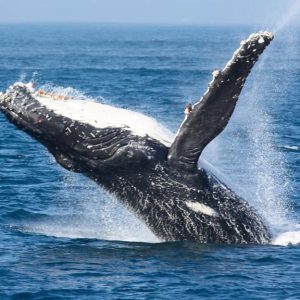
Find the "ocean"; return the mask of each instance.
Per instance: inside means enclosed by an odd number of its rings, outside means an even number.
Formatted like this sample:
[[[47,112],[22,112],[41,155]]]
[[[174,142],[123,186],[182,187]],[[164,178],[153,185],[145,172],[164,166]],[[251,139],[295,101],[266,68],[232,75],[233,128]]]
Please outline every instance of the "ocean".
[[[152,234],[149,229],[112,197],[90,180],[79,174],[71,173],[59,166],[43,147],[24,133],[19,131],[0,113],[0,299],[173,299],[177,297],[184,299],[300,299],[300,227],[299,223],[300,201],[300,141],[299,137],[300,115],[300,34],[298,29],[287,27],[275,33],[275,39],[262,56],[247,81],[234,114],[226,130],[207,147],[201,158],[200,165],[204,165],[246,199],[261,214],[272,231],[273,239],[270,245],[251,245],[235,246],[161,241]],[[222,68],[239,46],[240,41],[261,28],[252,26],[125,25],[107,24],[1,24],[0,29],[0,90],[5,91],[9,85],[17,81],[34,81],[42,88],[80,98],[85,98],[120,107],[141,112],[156,119],[175,133],[184,118],[184,108],[187,102],[197,102],[207,88],[213,68]]]

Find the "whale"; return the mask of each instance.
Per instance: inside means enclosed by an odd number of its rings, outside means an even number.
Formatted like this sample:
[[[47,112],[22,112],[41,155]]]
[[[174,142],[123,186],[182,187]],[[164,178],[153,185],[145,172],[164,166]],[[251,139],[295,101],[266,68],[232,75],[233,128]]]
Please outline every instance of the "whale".
[[[272,238],[268,224],[248,202],[236,193],[209,170],[199,166],[198,161],[205,147],[222,132],[230,120],[246,80],[256,62],[273,39],[273,34],[269,32],[257,32],[242,41],[230,60],[226,64],[223,69],[213,71],[212,78],[205,93],[185,116],[175,135],[151,117],[139,113],[90,100],[74,99],[58,99],[47,93],[40,94],[26,83],[18,82],[10,86],[0,97],[0,108],[9,121],[43,145],[54,157],[57,163],[67,170],[84,174],[110,193],[149,227],[158,238],[164,241],[193,241],[203,243],[228,244],[268,244]]]

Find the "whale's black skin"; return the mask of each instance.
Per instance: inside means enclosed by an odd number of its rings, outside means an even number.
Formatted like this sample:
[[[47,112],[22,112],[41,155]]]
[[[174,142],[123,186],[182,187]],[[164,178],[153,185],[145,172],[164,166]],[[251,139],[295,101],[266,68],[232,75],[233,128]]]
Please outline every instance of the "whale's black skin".
[[[247,76],[260,55],[273,38],[268,32],[251,35],[237,51],[224,69],[217,73],[201,101],[196,104],[181,126],[171,147],[167,147],[159,141],[149,136],[138,136],[125,127],[114,127],[98,128],[86,123],[80,122],[58,114],[44,106],[33,96],[25,86],[17,85],[10,89],[2,98],[0,108],[12,123],[29,134],[45,146],[53,155],[59,164],[69,170],[82,173],[94,180],[118,198],[127,207],[146,223],[156,236],[164,240],[188,240],[206,243],[253,244],[267,243],[272,239],[269,231],[258,214],[241,198],[209,172],[197,168],[197,161],[204,147],[224,129],[231,116]]]

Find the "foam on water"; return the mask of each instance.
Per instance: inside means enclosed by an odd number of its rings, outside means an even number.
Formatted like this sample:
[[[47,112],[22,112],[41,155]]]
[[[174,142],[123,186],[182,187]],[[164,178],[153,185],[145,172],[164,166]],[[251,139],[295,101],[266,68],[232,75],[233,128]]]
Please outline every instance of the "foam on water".
[[[48,236],[83,239],[83,238],[105,240],[156,243],[161,242],[158,238],[154,236],[146,226],[127,211],[119,208],[120,203],[115,203],[116,199],[113,203],[103,205],[103,201],[98,197],[98,202],[103,206],[100,208],[95,206],[93,212],[84,210],[80,211],[78,215],[67,215],[63,216],[49,215],[48,218],[40,221],[27,221],[27,224],[17,228],[19,231],[30,233],[40,234]],[[92,202],[85,201],[83,196],[82,201],[89,206]],[[106,212],[105,217],[102,213]],[[118,216],[115,214],[118,210]]]
[[[295,224],[294,229],[297,229],[298,227],[298,231],[287,231],[277,235],[272,241],[273,246],[274,245],[281,246],[300,245],[300,227]]]
[[[282,147],[289,150],[293,150],[296,151],[300,150],[300,147],[298,146],[292,146],[286,145]]]

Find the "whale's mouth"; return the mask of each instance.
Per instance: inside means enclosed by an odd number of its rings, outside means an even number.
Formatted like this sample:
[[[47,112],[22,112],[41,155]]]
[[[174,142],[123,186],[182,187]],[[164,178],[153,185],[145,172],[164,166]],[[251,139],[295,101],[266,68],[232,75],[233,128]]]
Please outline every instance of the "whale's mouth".
[[[35,138],[41,141],[40,138],[43,134],[43,129],[38,125],[43,121],[43,117],[40,111],[39,105],[32,96],[31,92],[25,84],[19,83],[15,83],[14,85],[10,86],[6,92],[0,95],[0,110],[6,115],[9,120],[19,128],[31,135]]]
[[[28,84],[16,83],[10,86],[6,93],[1,95],[0,107],[9,120],[20,129],[26,132],[45,146],[54,156],[59,164],[69,170],[81,172],[85,169],[91,170],[107,168],[118,169],[128,167],[138,167],[166,159],[171,134],[167,131],[153,119],[141,114],[86,100],[64,99],[56,98],[48,94],[42,95],[34,91],[30,91]]]
[[[36,128],[33,121],[28,119],[28,118],[25,113],[26,112],[26,108],[27,103],[25,98],[21,101],[19,101],[17,92],[12,96],[11,94],[12,90],[8,89],[6,93],[1,93],[0,98],[0,109],[7,117],[10,121],[19,127],[24,130],[29,130],[32,132],[34,132]]]
[[[128,110],[93,101],[90,99],[79,99],[59,93],[46,92],[42,90],[34,91],[31,87],[30,83],[26,84],[18,82],[9,87],[5,94],[2,94],[0,105],[3,111],[9,113],[15,118],[17,114],[21,119],[23,114],[30,113],[34,113],[33,106],[40,106],[35,108],[39,113],[40,119],[47,116],[49,110],[54,115],[67,118],[80,123],[89,125],[100,130],[107,128],[122,128],[129,131],[134,135],[142,137],[149,137],[161,143],[169,148],[174,138],[173,133],[159,123],[154,119],[141,113]],[[30,102],[29,106],[26,102]],[[33,105],[34,101],[37,105]]]

